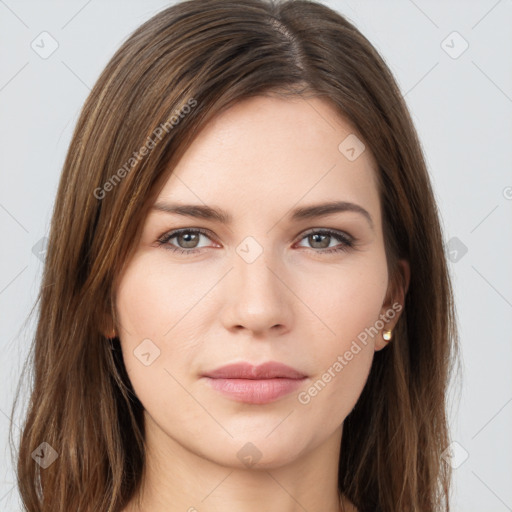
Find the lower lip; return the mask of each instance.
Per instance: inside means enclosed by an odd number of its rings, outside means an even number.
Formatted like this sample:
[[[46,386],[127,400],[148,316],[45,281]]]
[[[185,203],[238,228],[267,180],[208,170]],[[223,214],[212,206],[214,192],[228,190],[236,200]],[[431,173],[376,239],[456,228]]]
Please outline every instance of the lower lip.
[[[211,387],[237,401],[253,404],[265,404],[276,400],[290,393],[299,388],[306,378],[299,379],[279,378],[255,380],[249,379],[235,379],[215,378],[205,377]]]

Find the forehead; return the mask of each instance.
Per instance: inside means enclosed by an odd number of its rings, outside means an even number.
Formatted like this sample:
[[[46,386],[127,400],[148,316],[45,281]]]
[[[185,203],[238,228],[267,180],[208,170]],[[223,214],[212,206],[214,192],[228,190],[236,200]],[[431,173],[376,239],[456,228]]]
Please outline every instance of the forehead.
[[[258,96],[239,102],[213,119],[201,130],[174,169],[157,199],[222,205],[228,210],[239,208],[261,210],[262,206],[268,209],[286,208],[296,204],[330,200],[335,201],[344,200],[365,203],[365,207],[376,210],[379,202],[376,180],[376,164],[369,148],[349,122],[340,116],[327,101],[317,98],[279,98]]]

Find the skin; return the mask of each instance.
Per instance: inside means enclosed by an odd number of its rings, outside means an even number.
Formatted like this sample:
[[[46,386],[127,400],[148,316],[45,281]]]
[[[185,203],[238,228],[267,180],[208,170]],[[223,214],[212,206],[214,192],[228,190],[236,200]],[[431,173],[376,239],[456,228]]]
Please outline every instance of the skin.
[[[408,262],[399,262],[405,282],[392,299],[386,298],[390,282],[386,265],[380,203],[375,179],[377,166],[368,147],[352,162],[337,147],[354,129],[322,99],[282,99],[258,97],[242,101],[217,117],[201,131],[164,186],[156,201],[221,207],[234,217],[231,225],[154,210],[147,216],[139,246],[124,270],[116,290],[117,326],[126,367],[135,391],[145,408],[147,464],[140,509],[133,499],[124,511],[207,511],[272,512],[357,510],[346,499],[341,507],[336,484],[343,421],[357,401],[367,379],[375,351],[387,346],[381,335],[369,336],[366,345],[359,343],[360,350],[306,405],[298,400],[298,393],[306,391],[350,348],[357,337],[397,303],[403,304],[409,280]],[[299,390],[266,405],[239,403],[210,388],[199,375],[229,363],[243,361],[259,364],[268,361],[280,361],[309,375]],[[373,229],[363,214],[350,211],[299,221],[289,221],[289,212],[296,207],[341,200],[358,204],[372,216]],[[324,250],[344,245],[337,238],[308,237],[311,228],[336,230],[357,239],[356,247],[328,255]],[[175,236],[165,244],[198,253],[176,254],[155,242],[164,234],[180,228],[204,228],[210,235]],[[145,338],[160,350],[160,355],[146,367],[133,353]],[[249,468],[236,454],[249,442],[257,448],[260,459]],[[236,251],[242,248],[257,257],[250,263]],[[399,318],[398,313],[385,326],[392,330]],[[253,246],[242,243],[250,235]]]

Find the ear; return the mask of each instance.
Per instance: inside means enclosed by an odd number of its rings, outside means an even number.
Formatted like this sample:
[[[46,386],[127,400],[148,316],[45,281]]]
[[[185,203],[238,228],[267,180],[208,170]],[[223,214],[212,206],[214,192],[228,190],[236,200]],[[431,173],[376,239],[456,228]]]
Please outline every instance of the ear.
[[[380,312],[379,319],[383,321],[385,325],[376,338],[375,345],[375,350],[378,351],[388,345],[388,341],[384,340],[383,336],[383,332],[391,330],[393,331],[405,307],[405,297],[409,288],[410,278],[410,266],[408,261],[404,259],[398,260],[395,274],[390,278],[388,286],[387,294]]]

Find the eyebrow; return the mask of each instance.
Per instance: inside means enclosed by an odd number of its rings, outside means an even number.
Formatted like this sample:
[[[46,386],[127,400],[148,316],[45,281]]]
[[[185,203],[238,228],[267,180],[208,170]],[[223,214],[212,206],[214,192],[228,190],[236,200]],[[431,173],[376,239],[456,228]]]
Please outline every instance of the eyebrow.
[[[369,212],[358,204],[344,201],[335,201],[296,208],[288,216],[291,221],[298,221],[331,215],[342,212],[354,212],[360,214],[365,217],[373,231],[374,228],[374,222]],[[231,215],[220,208],[216,208],[204,205],[174,204],[162,202],[158,202],[153,205],[152,210],[160,211],[184,216],[216,221],[222,224],[231,224],[233,219]]]

